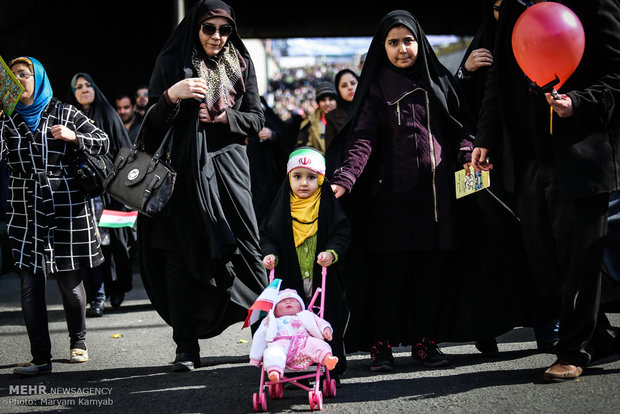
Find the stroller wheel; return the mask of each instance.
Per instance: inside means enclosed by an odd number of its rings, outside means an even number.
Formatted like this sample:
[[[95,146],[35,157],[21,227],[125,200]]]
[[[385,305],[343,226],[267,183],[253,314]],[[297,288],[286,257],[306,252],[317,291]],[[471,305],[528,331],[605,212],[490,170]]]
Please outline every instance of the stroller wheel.
[[[310,409],[313,410],[319,410],[319,411],[323,409],[323,395],[321,391],[318,391],[316,394],[313,390],[309,392],[309,397]]]
[[[253,408],[255,412],[260,412],[261,410],[259,402],[258,394],[256,393],[254,393],[252,398]]]
[[[330,395],[335,398],[337,390],[337,384],[335,379],[331,379],[330,382]]]
[[[260,396],[260,400],[262,411],[266,412],[267,410],[267,405],[266,394],[264,393],[263,392]]]
[[[275,383],[277,384],[273,384],[269,385],[269,394],[271,399],[281,399],[283,396],[283,385],[280,383]]]
[[[319,392],[315,394],[315,399],[316,403],[315,408],[320,411],[323,410],[323,395],[321,391],[317,391]]]
[[[336,383],[335,379],[328,380],[327,378],[323,380],[323,392],[326,398],[327,397],[335,397],[336,395]]]

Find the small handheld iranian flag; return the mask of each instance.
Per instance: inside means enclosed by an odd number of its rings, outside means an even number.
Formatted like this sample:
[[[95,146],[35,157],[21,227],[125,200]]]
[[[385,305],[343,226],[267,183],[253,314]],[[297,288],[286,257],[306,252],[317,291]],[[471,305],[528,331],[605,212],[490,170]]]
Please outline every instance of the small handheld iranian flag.
[[[135,224],[138,215],[138,211],[128,211],[130,212],[112,210],[104,209],[98,224],[100,228],[101,227],[115,228],[126,227],[133,227]]]
[[[248,311],[248,315],[242,328],[242,329],[251,325],[266,315],[272,308],[278,296],[281,280],[276,278],[271,282],[259,296]]]

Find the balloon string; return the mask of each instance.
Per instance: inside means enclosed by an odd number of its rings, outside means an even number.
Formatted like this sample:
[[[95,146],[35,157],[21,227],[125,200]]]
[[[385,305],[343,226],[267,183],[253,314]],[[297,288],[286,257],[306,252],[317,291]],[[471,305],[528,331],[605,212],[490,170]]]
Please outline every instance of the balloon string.
[[[550,106],[550,122],[549,131],[550,135],[553,135],[553,108],[554,107]]]

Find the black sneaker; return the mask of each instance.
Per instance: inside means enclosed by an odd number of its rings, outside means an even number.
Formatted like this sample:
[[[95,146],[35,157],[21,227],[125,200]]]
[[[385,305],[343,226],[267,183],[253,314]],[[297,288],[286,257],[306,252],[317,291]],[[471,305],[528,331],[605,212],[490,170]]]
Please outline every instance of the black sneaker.
[[[412,358],[417,362],[422,364],[427,367],[437,367],[450,365],[450,362],[435,343],[431,340],[424,338],[423,340],[412,348]]]
[[[382,342],[377,342],[371,349],[370,353],[371,357],[370,370],[380,372],[388,372],[394,370],[394,359],[392,353],[391,347],[387,341],[385,344]]]
[[[483,338],[485,339],[480,339],[475,342],[476,349],[486,356],[496,356],[499,352],[497,342],[495,338]]]

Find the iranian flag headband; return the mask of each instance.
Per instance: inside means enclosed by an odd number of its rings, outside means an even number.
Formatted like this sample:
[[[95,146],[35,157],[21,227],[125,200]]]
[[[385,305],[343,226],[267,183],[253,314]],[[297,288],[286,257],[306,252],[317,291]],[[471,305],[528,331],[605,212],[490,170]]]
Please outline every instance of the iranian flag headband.
[[[287,174],[291,172],[294,168],[303,167],[311,170],[319,174],[324,176],[326,168],[325,164],[325,160],[322,154],[318,150],[308,147],[300,148],[291,153],[287,165]]]

